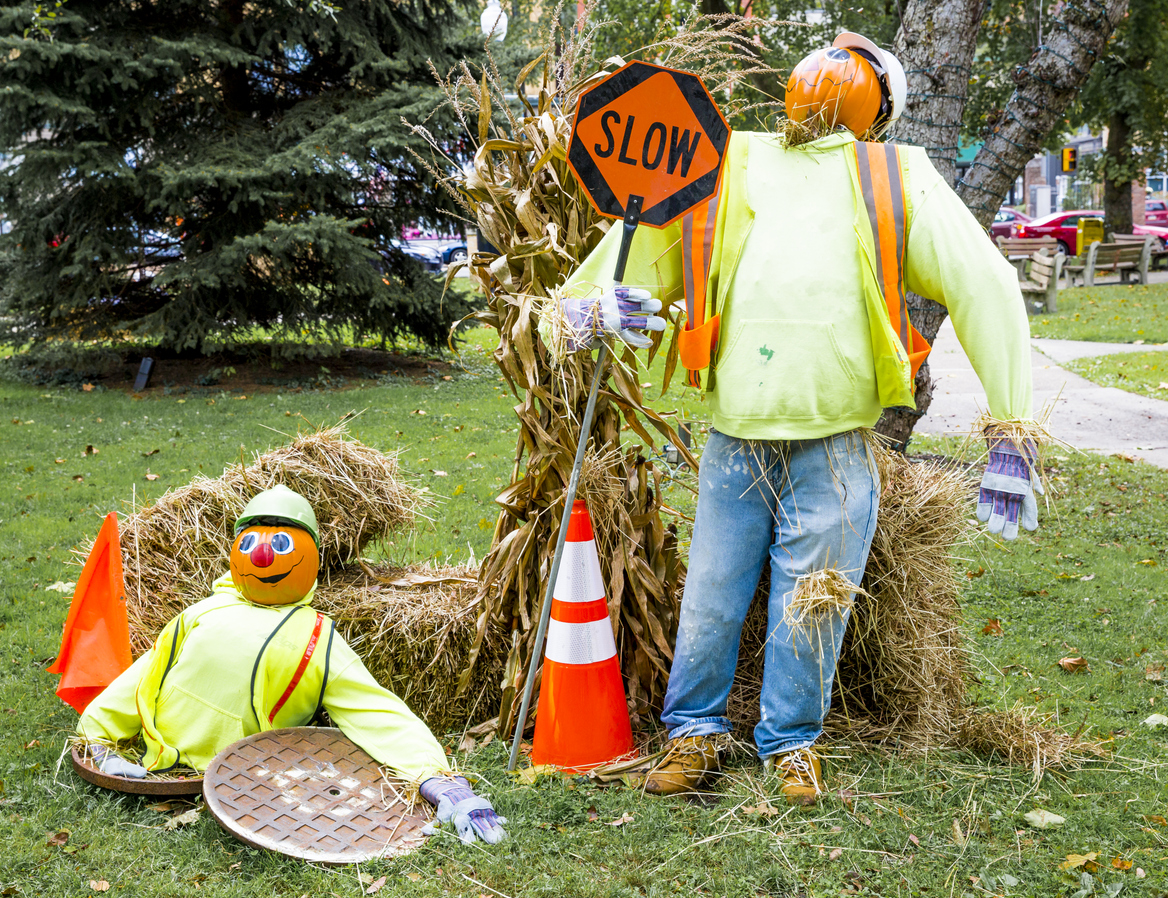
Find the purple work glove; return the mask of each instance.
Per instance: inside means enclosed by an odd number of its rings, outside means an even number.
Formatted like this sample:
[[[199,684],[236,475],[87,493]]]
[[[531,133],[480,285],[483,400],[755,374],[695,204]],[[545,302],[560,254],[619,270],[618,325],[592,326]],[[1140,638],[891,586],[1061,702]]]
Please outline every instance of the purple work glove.
[[[989,440],[989,458],[980,487],[976,516],[983,524],[988,522],[987,530],[1009,540],[1017,538],[1019,525],[1029,531],[1035,531],[1038,527],[1036,493],[1042,495],[1044,491],[1035,468],[1036,454],[1032,443],[1024,441],[1021,450],[1009,439],[990,435]]]
[[[507,820],[496,813],[489,801],[476,795],[464,777],[431,777],[420,785],[420,795],[437,808],[437,817],[440,823],[453,821],[460,840],[465,844],[473,843],[476,837],[489,844],[496,844],[506,838],[507,834],[503,827]],[[435,831],[431,823],[425,830],[430,834]]]
[[[562,308],[574,334],[573,349],[590,347],[595,335],[602,332],[616,334],[626,343],[635,348],[643,348],[651,345],[651,340],[633,329],[665,331],[666,319],[650,314],[662,310],[661,302],[653,298],[647,290],[635,287],[615,286],[597,298],[584,299],[566,296],[562,301]]]

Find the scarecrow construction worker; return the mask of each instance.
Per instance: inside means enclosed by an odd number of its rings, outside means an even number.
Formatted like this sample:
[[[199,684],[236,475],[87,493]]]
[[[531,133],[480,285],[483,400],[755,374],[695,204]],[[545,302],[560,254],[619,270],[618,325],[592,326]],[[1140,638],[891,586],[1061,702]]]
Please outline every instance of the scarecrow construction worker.
[[[137,778],[183,765],[201,772],[229,744],[260,731],[308,724],[323,708],[336,726],[377,761],[419,788],[420,794],[436,807],[440,823],[453,821],[462,840],[496,843],[506,837],[503,822],[487,800],[475,795],[466,779],[452,774],[445,753],[427,727],[397,696],[378,685],[328,617],[311,607],[319,564],[317,520],[309,502],[285,486],[278,486],[255,495],[236,522],[229,572],[214,582],[211,596],[185,609],[165,626],[153,646],[87,706],[77,728],[105,774]],[[115,753],[113,746],[140,738],[145,751],[139,765]]]
[[[713,421],[700,464],[698,501],[673,663],[662,717],[671,737],[663,760],[645,776],[644,790],[658,795],[693,790],[718,766],[718,737],[732,730],[726,712],[744,620],[768,558],[771,574],[760,721],[754,732],[758,753],[790,802],[811,803],[822,788],[822,765],[813,748],[822,731],[853,592],[863,575],[877,520],[880,483],[866,431],[876,424],[884,407],[914,406],[913,379],[930,348],[908,320],[906,289],[943,303],[986,392],[994,421],[1025,422],[1031,415],[1030,333],[1016,274],[920,148],[877,142],[905,107],[906,81],[900,62],[861,35],[846,33],[796,66],[787,85],[785,133],[732,133],[717,196],[668,229],[637,231],[624,281],[653,288],[605,287],[614,268],[622,230],[615,226],[565,285],[561,307],[581,344],[598,332],[618,333],[635,346],[648,344],[636,328],[665,329],[652,289],[670,303],[684,294],[688,315],[679,350],[691,384],[706,390]],[[978,516],[1007,540],[1037,525],[1032,444],[1015,445],[991,427],[989,462],[979,499]],[[845,586],[837,612],[820,614],[809,631],[789,612],[800,580],[829,571]]]

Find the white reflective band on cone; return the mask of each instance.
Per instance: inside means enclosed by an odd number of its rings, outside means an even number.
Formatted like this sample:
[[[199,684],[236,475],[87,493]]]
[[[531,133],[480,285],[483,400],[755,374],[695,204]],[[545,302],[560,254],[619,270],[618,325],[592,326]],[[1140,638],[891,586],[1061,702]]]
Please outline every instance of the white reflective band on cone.
[[[564,602],[586,602],[605,598],[606,593],[602,578],[595,541],[590,540],[581,542],[566,542],[553,594],[554,599]]]
[[[616,648],[610,621],[607,616],[599,621],[571,624],[551,619],[548,628],[545,657],[558,663],[578,665],[589,664],[615,657]]]

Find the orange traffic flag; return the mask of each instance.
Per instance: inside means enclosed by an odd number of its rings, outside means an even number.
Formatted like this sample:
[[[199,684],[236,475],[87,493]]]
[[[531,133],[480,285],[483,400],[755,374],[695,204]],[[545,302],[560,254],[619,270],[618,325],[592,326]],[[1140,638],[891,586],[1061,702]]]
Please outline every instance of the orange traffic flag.
[[[635,752],[625,692],[593,531],[585,502],[576,499],[571,510],[563,557],[553,595],[531,760],[535,765],[550,765],[569,770],[586,771],[616,759],[633,756]]]
[[[128,620],[124,597],[124,582],[116,513],[111,512],[105,519],[79,578],[64,628],[59,656],[47,672],[62,674],[55,694],[80,713],[120,674],[132,664],[128,627]]]

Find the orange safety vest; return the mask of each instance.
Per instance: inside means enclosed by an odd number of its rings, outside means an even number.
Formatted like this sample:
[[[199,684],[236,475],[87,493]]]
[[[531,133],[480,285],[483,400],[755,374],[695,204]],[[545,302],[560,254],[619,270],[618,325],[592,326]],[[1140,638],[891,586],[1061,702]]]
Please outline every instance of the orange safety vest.
[[[904,186],[897,145],[871,142],[855,142],[854,147],[861,188],[873,233],[876,257],[877,278],[889,319],[909,360],[912,381],[932,348],[914,326],[909,318],[904,285],[904,257],[907,233]],[[682,264],[687,312],[686,327],[679,336],[679,357],[687,372],[688,385],[701,387],[700,371],[710,366],[717,343],[720,320],[719,313],[707,317],[708,282],[722,186],[716,194],[707,202],[694,209],[682,219]]]

